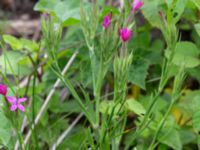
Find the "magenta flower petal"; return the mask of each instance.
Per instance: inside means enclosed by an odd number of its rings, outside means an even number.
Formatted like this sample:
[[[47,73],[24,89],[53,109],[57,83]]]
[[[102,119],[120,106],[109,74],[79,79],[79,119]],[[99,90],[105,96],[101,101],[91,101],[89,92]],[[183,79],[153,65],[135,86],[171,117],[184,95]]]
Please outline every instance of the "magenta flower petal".
[[[25,110],[24,106],[22,104],[18,104],[17,106],[20,111],[24,112]]]
[[[4,95],[5,97],[7,93],[7,86],[2,84],[0,84],[0,94]]]
[[[18,101],[19,103],[27,101],[27,98],[25,97],[23,98],[19,98]]]
[[[14,111],[18,108],[17,104],[13,104],[12,106],[11,104],[10,110],[13,111]]]
[[[17,98],[9,96],[6,96],[7,101],[12,104],[16,104],[17,102]]]
[[[127,28],[122,28],[119,33],[120,37],[123,42],[128,42],[126,41],[130,40],[132,34],[131,30],[130,30]]]
[[[134,12],[140,9],[144,4],[141,0],[134,0],[132,7],[132,12]]]

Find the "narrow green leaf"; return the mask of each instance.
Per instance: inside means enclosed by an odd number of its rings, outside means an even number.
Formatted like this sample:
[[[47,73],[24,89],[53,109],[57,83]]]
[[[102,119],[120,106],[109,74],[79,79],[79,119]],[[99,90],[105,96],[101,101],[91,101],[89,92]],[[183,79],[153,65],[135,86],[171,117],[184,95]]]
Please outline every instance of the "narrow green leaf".
[[[200,23],[198,23],[194,25],[197,33],[198,33],[199,37],[200,35]]]

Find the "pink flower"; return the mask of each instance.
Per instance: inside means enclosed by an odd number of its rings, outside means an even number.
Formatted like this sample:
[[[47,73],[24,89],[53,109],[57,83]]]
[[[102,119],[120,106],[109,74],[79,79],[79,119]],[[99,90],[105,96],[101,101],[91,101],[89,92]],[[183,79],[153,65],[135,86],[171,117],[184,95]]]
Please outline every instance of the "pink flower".
[[[134,12],[140,9],[144,4],[141,0],[134,0],[132,7],[132,12]]]
[[[7,86],[2,84],[0,84],[0,94],[4,95],[5,97],[7,93]]]
[[[6,97],[6,98],[9,103],[11,104],[10,109],[12,111],[14,111],[18,109],[23,112],[25,111],[25,109],[23,105],[21,103],[26,101],[28,99],[26,98],[17,98],[9,96]]]
[[[122,41],[123,40],[125,42],[126,42],[131,38],[132,32],[132,31],[127,28],[123,28],[119,31],[119,35]]]
[[[112,21],[112,14],[111,13],[105,16],[104,15],[103,24],[104,29],[107,29],[110,25]]]

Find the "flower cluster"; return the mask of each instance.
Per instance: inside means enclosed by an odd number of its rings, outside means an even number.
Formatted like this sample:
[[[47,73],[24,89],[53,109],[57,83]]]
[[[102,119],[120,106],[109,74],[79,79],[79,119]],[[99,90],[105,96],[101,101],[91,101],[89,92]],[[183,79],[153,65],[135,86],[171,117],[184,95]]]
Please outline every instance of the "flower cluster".
[[[131,37],[132,33],[132,32],[129,28],[125,27],[119,30],[119,36],[122,41],[125,42],[129,41]],[[103,22],[103,26],[105,30],[108,29],[111,24],[112,20],[112,15],[111,13],[105,16],[104,17]],[[133,4],[132,5],[132,13],[134,13],[140,9],[144,4],[141,0],[134,0]]]
[[[25,98],[18,98],[10,96],[7,96],[7,86],[2,84],[0,84],[0,94],[4,96],[9,103],[11,104],[10,109],[12,111],[14,111],[18,109],[23,112],[25,111],[25,109],[23,105],[21,103],[26,101],[28,99],[24,97]]]

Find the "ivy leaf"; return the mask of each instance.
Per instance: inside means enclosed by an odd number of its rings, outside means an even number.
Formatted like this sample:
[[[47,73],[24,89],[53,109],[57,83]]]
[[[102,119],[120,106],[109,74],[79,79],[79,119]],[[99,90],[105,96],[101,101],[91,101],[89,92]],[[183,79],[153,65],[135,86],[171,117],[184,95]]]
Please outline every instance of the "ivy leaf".
[[[130,68],[129,72],[129,76],[128,78],[129,82],[130,82],[138,86],[143,89],[146,89],[145,80],[148,74],[149,63],[146,61],[141,59],[139,60],[134,61]]]

